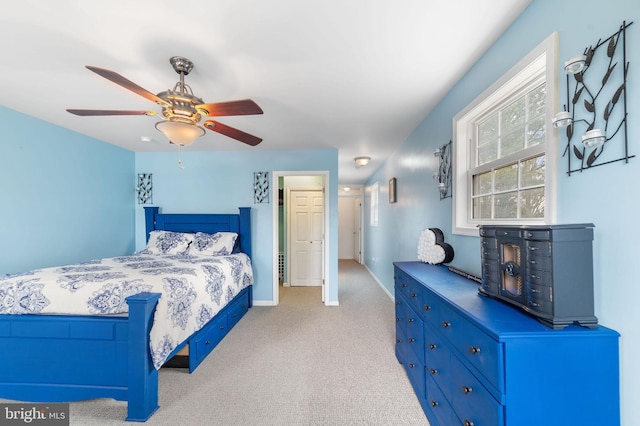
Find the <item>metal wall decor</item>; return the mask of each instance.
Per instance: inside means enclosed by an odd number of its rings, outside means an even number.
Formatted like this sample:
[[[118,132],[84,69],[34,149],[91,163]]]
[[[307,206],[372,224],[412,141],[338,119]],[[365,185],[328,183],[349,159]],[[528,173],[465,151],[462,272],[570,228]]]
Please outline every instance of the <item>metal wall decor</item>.
[[[451,186],[452,172],[451,154],[452,146],[452,141],[440,147],[434,152],[434,156],[438,159],[438,172],[434,173],[433,178],[438,181],[438,188],[441,200],[452,196]]]
[[[254,172],[254,203],[269,203],[269,172]]]
[[[136,187],[138,204],[152,204],[152,173],[139,173],[138,176],[138,182]]]
[[[629,65],[626,55],[626,30],[632,23],[623,22],[618,31],[606,39],[586,48],[583,54],[572,58],[565,63],[565,70],[567,74],[567,94],[565,110],[555,115],[553,122],[555,128],[566,127],[567,144],[563,154],[568,160],[568,175],[591,168],[624,160],[626,162],[636,155],[629,155],[627,135],[627,80]],[[618,150],[612,149],[618,145]]]

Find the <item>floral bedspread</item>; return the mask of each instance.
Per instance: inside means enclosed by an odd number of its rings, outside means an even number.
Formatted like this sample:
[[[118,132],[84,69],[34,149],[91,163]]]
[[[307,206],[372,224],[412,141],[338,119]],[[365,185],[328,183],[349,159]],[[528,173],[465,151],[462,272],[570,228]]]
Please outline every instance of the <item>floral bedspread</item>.
[[[108,258],[75,265],[47,268],[14,275],[0,277],[0,314],[43,314],[88,315],[122,314],[128,311],[126,297],[142,292],[153,292],[162,293],[157,306],[150,336],[150,350],[155,368],[160,368],[172,351],[192,334],[201,328],[244,288],[253,283],[253,273],[249,257],[242,253],[222,256],[163,255],[138,253],[130,256]]]

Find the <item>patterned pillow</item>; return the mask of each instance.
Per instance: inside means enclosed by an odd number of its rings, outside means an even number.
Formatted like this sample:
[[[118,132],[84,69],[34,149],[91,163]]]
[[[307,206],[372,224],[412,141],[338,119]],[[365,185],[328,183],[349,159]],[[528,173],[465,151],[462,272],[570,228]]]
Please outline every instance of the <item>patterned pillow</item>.
[[[194,240],[194,235],[189,233],[185,233],[166,231],[152,231],[147,246],[146,251],[151,254],[165,254],[169,255],[184,254]]]
[[[224,255],[228,255],[232,253],[238,234],[230,232],[218,232],[214,234],[210,234],[199,232],[195,234],[195,239],[189,250],[189,254],[202,255],[211,255],[215,256]]]

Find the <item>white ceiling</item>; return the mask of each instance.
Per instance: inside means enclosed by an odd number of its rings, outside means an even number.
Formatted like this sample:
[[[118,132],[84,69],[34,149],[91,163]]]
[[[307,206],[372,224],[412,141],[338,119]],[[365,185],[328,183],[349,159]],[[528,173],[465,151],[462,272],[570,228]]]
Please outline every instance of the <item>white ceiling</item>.
[[[65,112],[66,108],[107,109],[149,109],[160,112],[157,105],[85,69],[86,64],[113,70],[155,94],[173,87],[179,78],[169,63],[170,56],[183,56],[195,62],[195,68],[185,79],[196,95],[208,103],[251,98],[264,110],[264,115],[220,118],[222,122],[265,139],[254,148],[210,131],[186,150],[276,150],[337,148],[339,153],[339,184],[363,184],[532,0],[323,0],[216,0],[210,1],[114,0],[98,2],[77,0],[22,0],[3,3],[0,19],[0,98],[2,105],[89,136],[135,151],[176,151],[154,127],[157,117],[79,117]],[[372,157],[372,164],[356,170],[352,158],[363,155]]]

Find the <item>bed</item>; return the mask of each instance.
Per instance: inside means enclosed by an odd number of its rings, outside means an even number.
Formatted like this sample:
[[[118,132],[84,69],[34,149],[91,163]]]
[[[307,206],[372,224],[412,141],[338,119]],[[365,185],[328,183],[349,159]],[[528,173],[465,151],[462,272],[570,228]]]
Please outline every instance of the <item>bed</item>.
[[[128,287],[129,295],[119,292],[127,313],[118,312],[114,298],[94,297],[94,303],[85,303],[93,311],[79,314],[47,314],[53,299],[33,296],[22,297],[21,309],[28,306],[38,314],[23,312],[0,315],[0,398],[33,402],[68,402],[98,398],[110,398],[127,402],[127,421],[146,422],[158,408],[158,368],[188,345],[188,369],[192,373],[252,305],[252,276],[241,263],[246,262],[250,271],[251,240],[250,208],[239,208],[239,214],[161,214],[158,207],[145,207],[146,238],[148,242],[161,235],[200,235],[204,237],[237,234],[230,256],[215,256],[218,265],[226,258],[233,259],[230,267],[244,268],[233,289],[222,290],[209,273],[208,291],[211,299],[218,299],[218,309],[208,308],[190,322],[198,322],[197,331],[191,331],[183,315],[184,307],[180,299],[168,299],[169,292],[185,293],[184,288],[172,288],[174,281],[181,282],[178,273],[183,267],[168,263],[175,257],[186,257],[196,264],[198,270],[213,269],[208,267],[210,260],[204,260],[188,251],[178,256],[169,251],[155,258],[149,243],[146,249],[131,256],[105,259],[82,265],[92,271],[95,280],[104,278],[96,267],[111,267],[111,263],[124,263],[131,270],[141,270],[140,265],[147,263],[144,271],[157,279],[158,271],[172,269],[171,274],[163,277],[164,287],[150,286],[136,275],[126,281],[137,285]],[[152,337],[160,322],[160,313],[168,310],[181,319],[176,329],[187,336],[172,340],[171,344]],[[17,298],[7,296],[11,277],[3,277],[5,284],[0,279],[0,302]],[[57,268],[56,273],[76,271],[75,266]],[[80,304],[66,299],[63,303],[74,307]],[[156,336],[166,336],[172,333],[160,330]],[[76,281],[67,279],[65,286],[73,286]],[[153,262],[167,262],[159,266]]]

